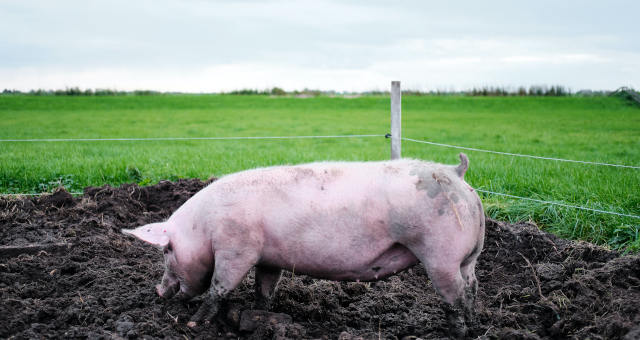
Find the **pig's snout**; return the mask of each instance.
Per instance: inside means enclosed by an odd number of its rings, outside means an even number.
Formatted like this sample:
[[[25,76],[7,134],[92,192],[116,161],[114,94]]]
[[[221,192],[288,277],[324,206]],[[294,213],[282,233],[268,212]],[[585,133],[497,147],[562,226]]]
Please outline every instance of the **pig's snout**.
[[[156,291],[159,296],[163,298],[167,298],[168,299],[172,297],[176,294],[180,287],[180,282],[172,272],[168,270],[165,270],[160,284],[156,285]]]
[[[158,295],[158,296],[168,299],[174,296],[177,292],[179,288],[179,282],[175,282],[168,286],[165,286],[161,284],[156,285],[156,291]]]

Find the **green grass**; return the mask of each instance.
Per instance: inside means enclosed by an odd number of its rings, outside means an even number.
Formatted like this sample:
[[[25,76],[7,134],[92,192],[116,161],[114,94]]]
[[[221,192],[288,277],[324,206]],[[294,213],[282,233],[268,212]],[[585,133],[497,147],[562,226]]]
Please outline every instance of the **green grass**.
[[[323,97],[308,98],[214,95],[179,95],[88,97],[68,97],[7,95],[0,97],[0,139],[242,136],[383,134],[389,131],[389,98],[370,96],[352,99]],[[0,193],[38,193],[63,185],[72,191],[81,191],[84,186],[132,182],[151,184],[166,179],[218,176],[252,167],[326,160],[380,160],[389,158],[389,140],[379,138],[293,140],[189,141],[140,141],[0,143]],[[508,152],[640,166],[640,109],[618,98],[604,97],[514,97],[404,96],[403,101],[403,136],[456,145]],[[520,158],[468,151],[471,167],[465,179],[473,186],[481,189],[635,215],[640,215],[640,170]],[[532,220],[563,237],[581,239],[633,251],[640,250],[639,219],[613,216],[530,202],[483,195],[486,212],[494,217],[509,220]],[[456,164],[458,150],[404,141],[403,156]]]

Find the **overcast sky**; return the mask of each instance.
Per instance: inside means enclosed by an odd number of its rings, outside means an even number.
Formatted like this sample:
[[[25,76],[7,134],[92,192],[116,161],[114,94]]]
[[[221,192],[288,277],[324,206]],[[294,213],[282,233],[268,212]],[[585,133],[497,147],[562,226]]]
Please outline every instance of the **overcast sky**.
[[[0,0],[0,89],[107,88],[123,90],[148,89],[163,91],[214,92],[245,88],[263,89],[277,86],[290,90],[306,88],[343,91],[387,90],[391,80],[401,80],[404,88],[423,90],[450,90],[484,86],[563,85],[573,89],[614,89],[623,85],[640,88],[640,1],[543,0],[525,1],[276,1],[120,0],[100,1]]]

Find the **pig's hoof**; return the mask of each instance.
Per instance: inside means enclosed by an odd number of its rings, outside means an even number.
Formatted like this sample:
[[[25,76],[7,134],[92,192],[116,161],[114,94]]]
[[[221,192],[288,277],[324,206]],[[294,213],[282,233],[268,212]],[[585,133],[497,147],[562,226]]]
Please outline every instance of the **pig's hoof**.
[[[188,327],[192,328],[200,324],[208,324],[212,320],[213,320],[216,315],[218,311],[218,303],[211,298],[207,297],[203,302],[196,313],[192,316],[191,320],[187,324]]]
[[[271,310],[272,305],[270,299],[266,299],[260,298],[262,299],[257,299],[255,303],[255,309],[258,310],[263,310],[267,311]]]
[[[195,321],[190,321],[187,323],[187,327],[192,328],[199,326],[197,325],[199,324]],[[210,324],[210,321],[206,321],[205,320],[204,325],[206,325]]]
[[[459,339],[463,339],[466,338],[467,334],[467,328],[463,326],[462,327],[458,327],[454,328],[451,329],[451,333],[452,337]]]
[[[462,312],[461,308],[458,308],[447,305],[444,306],[445,313],[447,317],[447,324],[448,322],[451,337],[459,339],[465,338],[467,333],[468,328],[467,328],[463,312]]]

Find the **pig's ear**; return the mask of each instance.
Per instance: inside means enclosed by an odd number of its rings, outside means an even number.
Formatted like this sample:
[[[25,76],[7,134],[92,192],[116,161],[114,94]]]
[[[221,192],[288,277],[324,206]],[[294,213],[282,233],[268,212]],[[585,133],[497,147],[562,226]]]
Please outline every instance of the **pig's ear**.
[[[132,235],[144,241],[157,246],[162,247],[166,246],[170,240],[168,233],[168,229],[169,225],[166,223],[152,223],[139,227],[135,229],[121,229],[122,233]]]

